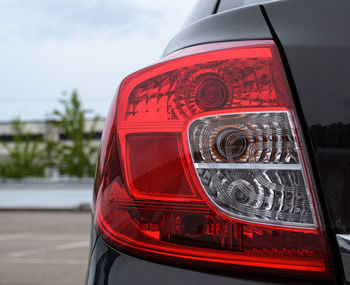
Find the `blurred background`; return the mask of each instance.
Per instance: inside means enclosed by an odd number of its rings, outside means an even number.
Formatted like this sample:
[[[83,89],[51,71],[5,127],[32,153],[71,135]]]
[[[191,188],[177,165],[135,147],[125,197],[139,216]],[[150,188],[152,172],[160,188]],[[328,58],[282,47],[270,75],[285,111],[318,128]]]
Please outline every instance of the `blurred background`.
[[[119,83],[125,76],[158,60],[169,41],[182,26],[196,0],[55,0],[0,0],[0,7],[0,229],[0,285],[83,284],[87,268],[91,217],[92,184],[99,142],[110,103]]]

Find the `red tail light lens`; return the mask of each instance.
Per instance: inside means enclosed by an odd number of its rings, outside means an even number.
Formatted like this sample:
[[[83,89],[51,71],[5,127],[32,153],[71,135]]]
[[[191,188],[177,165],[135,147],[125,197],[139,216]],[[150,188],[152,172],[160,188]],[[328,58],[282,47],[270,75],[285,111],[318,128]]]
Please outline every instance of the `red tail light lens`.
[[[221,269],[264,270],[326,278],[330,276],[324,232],[318,209],[312,182],[298,131],[294,109],[276,47],[271,41],[214,44],[188,49],[162,62],[132,74],[122,82],[118,95],[118,102],[114,102],[106,126],[101,147],[101,155],[95,184],[97,196],[95,211],[95,223],[99,234],[111,245],[129,253],[164,261],[204,265]]]

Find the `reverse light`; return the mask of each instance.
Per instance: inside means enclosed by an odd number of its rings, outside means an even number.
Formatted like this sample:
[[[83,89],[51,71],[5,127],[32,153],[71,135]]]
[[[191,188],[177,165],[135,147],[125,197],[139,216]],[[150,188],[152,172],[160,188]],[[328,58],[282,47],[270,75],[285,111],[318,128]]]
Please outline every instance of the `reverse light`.
[[[301,156],[289,113],[285,111],[277,111],[273,112],[250,112],[226,115],[203,117],[192,122],[189,128],[189,139],[194,165],[205,192],[213,203],[227,215],[235,218],[259,223],[284,226],[311,228],[316,227],[316,220],[304,170],[301,161]]]
[[[183,50],[155,65],[132,74],[123,81],[109,113],[101,144],[100,157],[95,180],[95,224],[98,232],[107,243],[127,253],[156,260],[227,270],[251,270],[293,274],[321,278],[330,278],[330,272],[324,230],[302,140],[288,87],[276,47],[271,40],[250,42],[210,44]]]

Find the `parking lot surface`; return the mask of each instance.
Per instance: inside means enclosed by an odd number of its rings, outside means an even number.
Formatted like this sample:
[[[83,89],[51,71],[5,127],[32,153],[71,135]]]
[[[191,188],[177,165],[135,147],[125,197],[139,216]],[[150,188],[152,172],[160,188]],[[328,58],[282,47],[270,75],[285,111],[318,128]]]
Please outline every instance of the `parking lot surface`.
[[[78,285],[84,283],[87,268],[89,245],[89,234],[91,222],[91,214],[88,212],[36,212],[0,211],[0,285]]]

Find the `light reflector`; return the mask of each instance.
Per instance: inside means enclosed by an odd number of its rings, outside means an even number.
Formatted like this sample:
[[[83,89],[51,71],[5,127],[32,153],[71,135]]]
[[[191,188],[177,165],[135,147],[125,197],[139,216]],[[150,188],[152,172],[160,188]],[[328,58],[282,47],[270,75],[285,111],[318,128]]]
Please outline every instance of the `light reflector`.
[[[204,117],[195,120],[190,124],[188,136],[194,165],[197,173],[205,192],[213,203],[226,214],[235,218],[259,223],[308,228],[316,227],[314,208],[304,169],[298,144],[290,114],[286,111],[279,111],[275,112],[254,112]]]

